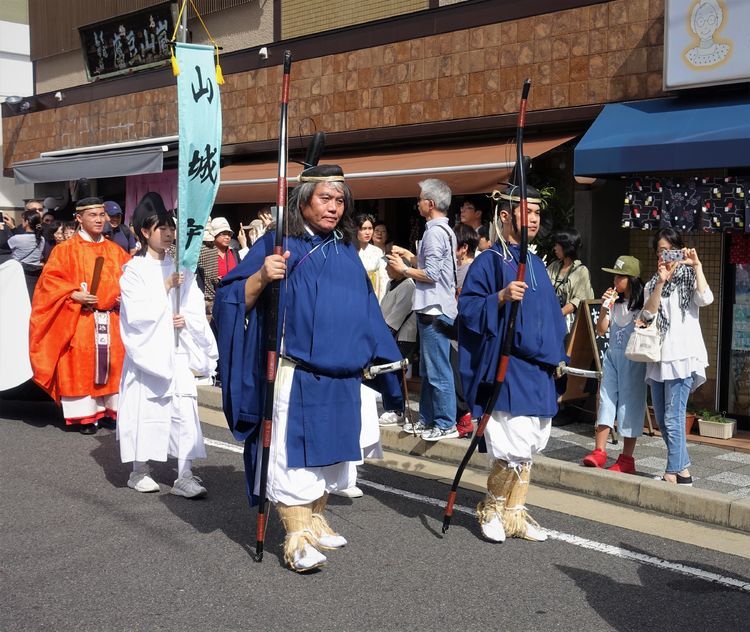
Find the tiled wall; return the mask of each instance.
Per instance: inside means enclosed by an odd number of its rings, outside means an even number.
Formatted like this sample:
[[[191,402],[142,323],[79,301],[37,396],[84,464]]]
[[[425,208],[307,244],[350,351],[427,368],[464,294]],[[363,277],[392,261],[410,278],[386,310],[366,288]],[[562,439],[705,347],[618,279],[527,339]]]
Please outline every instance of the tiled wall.
[[[317,128],[331,132],[357,130],[512,113],[517,110],[520,86],[526,76],[534,81],[528,108],[538,110],[661,96],[664,0],[616,0],[596,5],[442,34],[301,61],[293,65],[292,74],[289,129],[308,133]],[[139,139],[176,133],[177,124],[174,86],[3,119],[6,164],[37,157],[43,151]],[[225,144],[271,139],[277,136],[280,66],[227,76],[222,91]]]
[[[367,2],[347,0],[281,0],[282,38],[287,39],[367,22],[429,8],[429,0],[368,0]]]
[[[714,401],[718,368],[720,309],[722,301],[722,261],[723,235],[719,233],[698,233],[684,235],[686,247],[695,248],[703,265],[703,269],[708,283],[714,294],[714,303],[700,310],[700,323],[709,358],[709,366],[706,372],[707,382],[691,396],[690,404],[695,407],[714,408]],[[630,234],[630,254],[641,260],[643,281],[648,281],[656,271],[656,258],[650,244],[653,231],[632,230]]]

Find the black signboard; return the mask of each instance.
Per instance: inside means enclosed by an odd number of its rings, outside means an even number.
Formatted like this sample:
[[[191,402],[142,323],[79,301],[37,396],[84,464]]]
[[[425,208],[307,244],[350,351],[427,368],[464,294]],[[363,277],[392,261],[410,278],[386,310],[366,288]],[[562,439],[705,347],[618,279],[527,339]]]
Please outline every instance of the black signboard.
[[[609,344],[609,331],[603,336],[597,336],[596,327],[600,315],[602,300],[598,299],[582,301],[576,313],[576,317],[568,343],[567,353],[570,357],[569,366],[580,369],[601,371],[605,354]],[[568,375],[566,390],[560,401],[566,401],[587,398],[590,394],[598,392],[598,380],[572,375]]]
[[[169,42],[174,31],[177,9],[177,2],[167,2],[112,19],[79,28],[88,77],[90,81],[167,64],[171,54]]]

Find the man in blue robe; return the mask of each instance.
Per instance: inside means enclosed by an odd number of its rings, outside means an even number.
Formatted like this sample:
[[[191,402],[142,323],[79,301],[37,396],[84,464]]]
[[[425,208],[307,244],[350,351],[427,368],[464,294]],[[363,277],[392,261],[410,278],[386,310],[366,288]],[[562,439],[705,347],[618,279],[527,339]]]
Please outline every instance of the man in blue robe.
[[[491,247],[478,255],[469,269],[458,300],[459,366],[466,399],[478,417],[493,387],[512,301],[520,301],[511,358],[495,409],[485,429],[484,440],[490,459],[487,497],[476,507],[483,535],[492,542],[503,542],[507,535],[535,541],[546,540],[546,534],[527,513],[524,504],[527,494],[533,456],[543,450],[550,436],[551,420],[557,410],[557,394],[554,381],[555,368],[567,358],[564,351],[565,324],[552,286],[542,260],[529,251],[525,280],[517,281],[520,234],[520,199],[516,186],[500,195],[499,212],[495,219],[495,228],[500,237]],[[528,239],[533,240],[539,231],[541,198],[535,189],[528,187]]]
[[[348,479],[348,462],[360,460],[360,388],[366,366],[401,360],[398,348],[386,325],[365,270],[351,241],[357,230],[352,223],[353,200],[340,166],[322,165],[305,170],[291,195],[284,223],[284,255],[273,254],[275,230],[258,239],[242,262],[223,279],[216,295],[213,317],[217,321],[224,410],[234,437],[245,442],[245,465],[248,491],[253,505],[259,484],[258,449],[265,397],[266,315],[271,295],[266,289],[272,281],[281,280],[278,331],[280,361],[275,385],[273,423],[266,497],[276,506],[286,530],[285,560],[294,571],[303,572],[321,566],[327,559],[318,549],[343,547],[347,540],[332,531],[322,514],[330,492],[353,485]],[[401,391],[395,374],[386,374],[380,381],[387,410],[399,406]]]

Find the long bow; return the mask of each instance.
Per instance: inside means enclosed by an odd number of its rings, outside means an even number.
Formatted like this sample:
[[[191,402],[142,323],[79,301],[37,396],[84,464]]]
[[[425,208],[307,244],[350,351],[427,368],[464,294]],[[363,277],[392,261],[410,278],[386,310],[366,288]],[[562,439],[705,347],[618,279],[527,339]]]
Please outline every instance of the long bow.
[[[485,432],[486,426],[491,416],[500,393],[501,387],[504,381],[513,347],[513,340],[515,336],[515,324],[521,301],[512,301],[510,311],[493,388],[484,408],[477,430],[459,466],[453,481],[444,513],[442,532],[446,533],[450,525],[459,484],[464,471]],[[523,136],[528,96],[532,80],[526,79],[523,85],[516,134],[516,147],[517,151],[516,172],[518,181],[520,217],[521,221],[519,262],[516,281],[524,281],[528,250],[528,213],[525,166],[523,151]],[[511,210],[511,221],[515,222],[514,215]]]
[[[260,467],[259,500],[256,534],[256,550],[255,561],[262,562],[265,535],[267,504],[267,477],[269,465],[275,383],[278,364],[278,327],[280,292],[280,281],[276,280],[271,283],[271,294],[266,317],[267,344],[266,349],[266,387],[264,405],[264,415],[262,427],[262,450]],[[283,256],[283,242],[285,215],[287,200],[287,129],[290,74],[292,59],[291,52],[287,49],[284,53],[280,114],[277,192],[277,211],[274,254]]]

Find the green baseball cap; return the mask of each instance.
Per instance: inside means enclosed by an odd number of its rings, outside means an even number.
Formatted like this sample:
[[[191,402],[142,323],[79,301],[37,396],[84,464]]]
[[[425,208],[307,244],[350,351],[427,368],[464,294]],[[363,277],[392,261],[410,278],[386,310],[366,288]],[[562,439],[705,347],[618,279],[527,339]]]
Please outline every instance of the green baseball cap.
[[[602,268],[602,271],[611,273],[617,275],[625,276],[640,277],[640,262],[637,258],[630,256],[624,255],[618,257],[613,267],[614,268]]]

